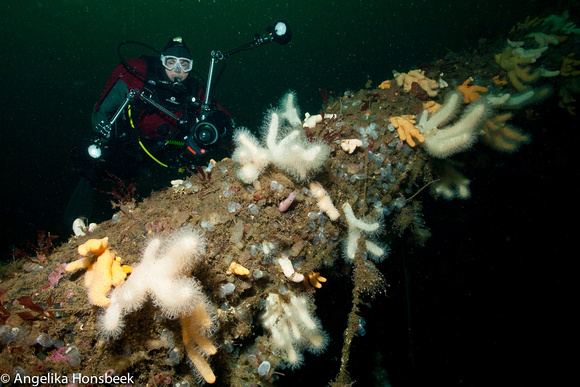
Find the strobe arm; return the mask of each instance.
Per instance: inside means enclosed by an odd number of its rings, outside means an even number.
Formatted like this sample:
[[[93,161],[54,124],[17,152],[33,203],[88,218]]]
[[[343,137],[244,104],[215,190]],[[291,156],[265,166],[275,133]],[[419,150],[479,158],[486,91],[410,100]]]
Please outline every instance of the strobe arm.
[[[108,139],[110,136],[111,130],[116,121],[119,117],[125,108],[129,103],[140,91],[135,89],[130,91],[129,92],[125,100],[119,107],[108,123],[103,121],[98,124],[97,128],[102,138]]]
[[[140,91],[136,89],[129,91],[125,100],[120,106],[107,124],[104,120],[97,125],[99,135],[88,148],[87,150],[91,158],[95,159],[99,159],[102,155],[102,151],[101,146],[108,141],[111,135],[111,131],[113,126],[125,108],[129,103]]]
[[[267,33],[265,35],[255,34],[253,41],[245,44],[239,47],[224,53],[220,51],[211,51],[211,59],[208,78],[204,104],[207,107],[209,99],[214,66],[217,62],[223,59],[226,59],[235,54],[249,50],[260,46],[266,43],[273,41],[283,45],[287,44],[292,38],[292,33],[290,27],[285,21],[279,20],[272,26],[266,28]]]

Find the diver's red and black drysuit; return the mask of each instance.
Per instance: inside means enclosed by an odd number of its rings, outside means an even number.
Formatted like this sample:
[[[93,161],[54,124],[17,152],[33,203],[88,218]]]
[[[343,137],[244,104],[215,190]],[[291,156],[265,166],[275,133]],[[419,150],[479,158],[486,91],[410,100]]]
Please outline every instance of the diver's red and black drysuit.
[[[107,193],[106,183],[113,178],[120,181],[138,181],[144,191],[160,188],[155,182],[168,181],[153,177],[152,173],[170,175],[175,179],[176,173],[185,169],[194,170],[193,166],[206,166],[210,158],[220,159],[229,156],[229,147],[234,124],[229,113],[213,102],[209,104],[209,112],[204,112],[203,120],[198,122],[205,97],[200,76],[193,70],[183,82],[171,82],[159,57],[144,56],[137,59],[131,59],[117,66],[109,78],[105,88],[94,109],[92,117],[93,129],[100,134],[94,140],[79,144],[71,150],[72,169],[81,176],[65,212],[65,222],[70,225],[78,216],[89,217],[92,212],[94,189]],[[192,132],[210,121],[215,124],[218,140],[204,147],[203,152],[192,152]],[[133,90],[139,90],[123,110],[108,132],[109,124]],[[152,167],[141,168],[144,161],[150,161]],[[96,145],[98,152],[91,153]]]
[[[137,90],[149,99],[160,105],[182,121],[181,123],[138,95],[131,101],[112,129],[111,138],[118,138],[123,136],[130,141],[137,139],[148,142],[151,152],[156,152],[163,148],[162,144],[168,140],[182,141],[187,132],[188,128],[195,124],[204,96],[204,91],[194,72],[182,82],[174,83],[169,80],[159,59],[151,56],[144,56],[140,58],[128,60],[126,64],[119,64],[110,76],[101,97],[95,106],[92,118],[93,129],[99,132],[99,122],[108,123],[126,99],[131,90]],[[231,121],[230,114],[217,104],[213,103],[210,106],[212,110],[227,115]],[[231,132],[219,140],[222,144],[231,138]],[[149,78],[154,80],[155,84],[148,83]]]
[[[146,96],[158,103],[181,119],[188,113],[187,109],[198,109],[203,90],[201,86],[193,76],[188,77],[178,88],[172,88],[159,59],[147,55],[140,58],[128,60],[127,65],[119,64],[110,76],[101,97],[95,106],[93,114],[93,128],[98,131],[97,125],[102,121],[107,123],[125,101],[130,90],[144,91]],[[175,129],[178,123],[174,119],[153,106],[148,104],[137,96],[130,103],[125,119],[131,118],[133,127],[139,131],[139,135],[148,138],[164,138]],[[157,86],[146,83],[146,79],[166,81],[165,85]]]

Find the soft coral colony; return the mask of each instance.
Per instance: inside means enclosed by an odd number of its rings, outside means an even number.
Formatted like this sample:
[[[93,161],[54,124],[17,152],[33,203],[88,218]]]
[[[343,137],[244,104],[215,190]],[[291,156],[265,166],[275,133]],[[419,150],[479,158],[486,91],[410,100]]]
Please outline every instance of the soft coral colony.
[[[335,385],[349,384],[348,361],[351,342],[360,332],[362,296],[383,293],[386,286],[379,267],[390,252],[388,241],[398,236],[402,228],[408,227],[419,244],[431,235],[417,212],[413,194],[428,186],[434,196],[465,199],[470,196],[469,179],[460,172],[453,158],[481,143],[499,151],[514,152],[532,137],[507,122],[556,92],[566,114],[573,114],[579,62],[572,58],[579,29],[563,14],[529,20],[516,26],[499,48],[480,60],[488,66],[464,66],[465,60],[446,59],[406,73],[397,72],[377,88],[345,93],[331,101],[323,94],[326,106],[320,115],[301,114],[293,92],[289,92],[277,107],[267,112],[261,132],[240,128],[234,133],[235,150],[231,158],[215,163],[211,179],[193,176],[179,189],[156,193],[129,213],[119,213],[119,222],[103,224],[78,247],[79,258],[63,254],[70,276],[55,288],[70,300],[78,300],[79,292],[68,289],[84,275],[85,294],[95,313],[88,313],[80,326],[93,326],[97,355],[90,345],[80,349],[81,358],[105,358],[115,374],[140,371],[145,361],[156,370],[139,381],[160,383],[172,377],[184,385],[193,381],[231,385],[275,383],[285,369],[296,369],[308,363],[308,353],[322,354],[330,340],[345,340]],[[352,268],[353,301],[343,337],[330,337],[316,311],[315,298],[335,281],[344,281],[344,275],[336,275],[340,263]],[[12,349],[24,341],[22,336],[12,335],[11,311],[1,306],[7,323],[0,328],[3,343]],[[53,327],[51,345],[44,352],[59,354],[77,348],[67,343],[57,349],[53,344],[67,329]],[[17,363],[17,358],[3,353],[11,369],[34,372]],[[89,369],[85,361],[73,364],[63,355],[74,370]],[[188,363],[196,380],[178,366]],[[165,201],[156,209],[154,201]]]

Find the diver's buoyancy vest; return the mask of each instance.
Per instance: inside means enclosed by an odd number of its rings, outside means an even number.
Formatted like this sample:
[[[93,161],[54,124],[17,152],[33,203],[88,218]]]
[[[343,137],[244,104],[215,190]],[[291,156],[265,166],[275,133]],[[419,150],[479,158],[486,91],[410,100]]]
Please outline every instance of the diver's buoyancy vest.
[[[144,91],[144,95],[159,104],[180,119],[193,113],[194,107],[192,103],[192,98],[199,101],[204,91],[194,77],[189,77],[180,85],[173,88],[168,80],[161,62],[158,58],[150,56],[142,56],[141,58],[128,60],[127,65],[119,64],[109,78],[99,101],[95,106],[95,110],[99,109],[101,103],[105,99],[115,83],[120,80],[124,82],[129,90],[135,90]],[[128,106],[128,115],[134,128],[139,130],[141,136],[152,138],[163,138],[173,131],[178,124],[177,120],[137,97]],[[156,80],[156,85],[147,82],[148,79]],[[160,84],[159,79],[164,79],[165,84]]]
[[[193,109],[192,98],[196,101],[200,98],[202,90],[197,81],[192,77],[188,77],[183,83],[179,84],[166,83],[158,86],[152,85],[148,83],[144,83],[141,90],[146,97],[150,98],[158,104],[172,113],[180,119],[184,118],[189,119]],[[133,109],[132,115],[133,123],[143,136],[152,138],[165,137],[174,130],[178,123],[175,119],[161,111],[154,106],[140,99],[136,99]],[[146,72],[145,72],[147,79],[162,79],[168,81],[164,68],[158,58],[144,55],[141,59],[145,62]]]

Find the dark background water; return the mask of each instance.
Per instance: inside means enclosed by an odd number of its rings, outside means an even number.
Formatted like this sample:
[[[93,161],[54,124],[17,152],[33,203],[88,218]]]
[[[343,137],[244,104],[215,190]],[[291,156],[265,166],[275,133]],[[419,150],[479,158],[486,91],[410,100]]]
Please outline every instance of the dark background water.
[[[169,0],[163,1],[3,0],[0,9],[1,87],[0,102],[0,169],[2,180],[2,256],[9,259],[10,246],[22,247],[24,239],[35,240],[38,229],[68,237],[70,226],[62,223],[65,206],[78,181],[70,169],[69,149],[91,135],[90,112],[118,60],[115,49],[120,40],[137,40],[161,49],[169,38],[180,34],[193,52],[196,69],[206,77],[212,50],[227,51],[248,42],[280,18],[292,26],[293,40],[286,46],[271,44],[231,57],[212,95],[235,116],[238,125],[259,128],[263,113],[289,89],[296,90],[302,112],[318,112],[322,102],[318,89],[358,90],[371,78],[376,84],[391,77],[393,70],[407,71],[417,64],[472,47],[479,38],[496,39],[527,16],[544,16],[570,8],[577,17],[577,2],[519,1],[269,1]],[[473,195],[469,201],[445,202],[425,199],[425,219],[434,236],[425,249],[409,248],[402,240],[382,267],[391,285],[389,296],[377,301],[367,315],[384,317],[369,319],[366,336],[355,341],[352,372],[355,378],[371,377],[376,365],[387,370],[394,384],[449,385],[479,385],[532,380],[537,375],[557,377],[565,370],[561,353],[568,340],[564,332],[570,318],[569,290],[566,278],[573,227],[565,225],[575,220],[574,190],[568,186],[579,177],[572,161],[577,139],[577,120],[558,124],[563,111],[554,111],[549,118],[524,128],[533,133],[533,142],[514,155],[498,155],[495,164],[471,174]],[[332,356],[336,355],[348,305],[320,292],[319,311],[341,322],[326,328],[336,334]],[[337,359],[323,356],[319,367],[311,356],[305,363],[317,372],[307,380],[330,380],[337,371]],[[305,374],[298,374],[284,383],[304,382]],[[144,52],[128,50],[127,56],[138,56]],[[558,367],[546,360],[557,360]]]

